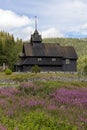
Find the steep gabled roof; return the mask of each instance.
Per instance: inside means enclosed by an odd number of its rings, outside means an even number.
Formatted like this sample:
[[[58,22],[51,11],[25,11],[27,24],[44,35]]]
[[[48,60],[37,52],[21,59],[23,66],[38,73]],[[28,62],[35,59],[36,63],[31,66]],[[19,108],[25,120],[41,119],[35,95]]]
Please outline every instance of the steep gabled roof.
[[[60,44],[52,44],[54,43],[48,44],[50,43],[46,44],[42,43],[42,45],[40,46],[35,46],[35,48],[32,44],[28,43],[25,43],[24,46],[24,50],[25,56],[41,56],[54,57],[62,57],[61,46],[58,45]]]
[[[48,44],[44,44],[43,46],[45,54],[45,56],[58,57],[62,57],[61,48],[59,44],[51,43],[46,43]]]
[[[70,59],[77,59],[78,58],[75,50],[74,47],[70,46],[61,46],[61,50],[63,58]]]
[[[24,43],[23,46],[23,51],[25,52],[23,52],[25,56],[33,56],[33,52],[32,47],[30,43]]]
[[[41,43],[41,46],[33,46],[32,44],[28,43],[24,43],[23,47],[24,49],[25,56],[34,56],[45,57],[43,56],[52,57],[61,57],[65,58],[69,59],[67,58],[72,59],[77,59],[77,55],[75,50],[74,47],[70,46],[60,46],[59,44],[55,43]],[[35,44],[37,44],[36,42]]]

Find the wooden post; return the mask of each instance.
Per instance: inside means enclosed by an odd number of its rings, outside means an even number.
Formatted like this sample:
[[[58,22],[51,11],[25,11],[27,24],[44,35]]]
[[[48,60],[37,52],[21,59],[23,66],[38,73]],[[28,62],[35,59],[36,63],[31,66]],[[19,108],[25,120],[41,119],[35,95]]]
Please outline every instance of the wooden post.
[[[3,69],[2,67],[3,71],[6,69],[6,66],[4,62],[3,64]]]

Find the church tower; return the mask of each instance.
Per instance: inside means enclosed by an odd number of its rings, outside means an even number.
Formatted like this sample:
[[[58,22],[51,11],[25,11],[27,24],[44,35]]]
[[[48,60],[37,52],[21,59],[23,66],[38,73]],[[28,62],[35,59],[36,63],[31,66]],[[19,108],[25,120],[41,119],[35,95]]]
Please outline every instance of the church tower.
[[[40,43],[42,42],[42,38],[40,34],[39,36],[39,33],[37,29],[37,16],[35,16],[35,30],[33,34],[31,36],[30,42],[33,43],[37,43],[35,44]]]

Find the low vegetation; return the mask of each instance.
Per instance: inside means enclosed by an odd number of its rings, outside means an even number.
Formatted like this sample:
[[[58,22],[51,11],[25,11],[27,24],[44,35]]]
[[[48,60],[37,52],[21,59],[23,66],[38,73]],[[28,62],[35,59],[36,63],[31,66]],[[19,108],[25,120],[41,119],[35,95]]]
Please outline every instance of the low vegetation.
[[[12,70],[8,68],[5,70],[5,74],[7,75],[11,75],[12,74]]]
[[[19,86],[15,87],[9,86],[11,87],[1,87],[0,90],[0,129],[3,130],[86,130],[87,126],[87,90],[86,86],[84,87],[85,86],[78,87],[78,83],[77,85],[71,83],[71,85],[67,83],[56,81],[36,81],[34,82],[21,82]]]
[[[41,71],[39,66],[37,65],[36,65],[32,67],[31,72],[34,73],[39,73]]]

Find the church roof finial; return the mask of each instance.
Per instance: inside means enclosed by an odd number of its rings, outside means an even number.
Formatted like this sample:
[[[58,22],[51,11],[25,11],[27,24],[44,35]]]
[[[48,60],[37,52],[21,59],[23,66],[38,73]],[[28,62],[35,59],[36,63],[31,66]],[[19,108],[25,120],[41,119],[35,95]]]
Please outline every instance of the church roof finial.
[[[37,30],[37,16],[35,16],[35,30]]]

